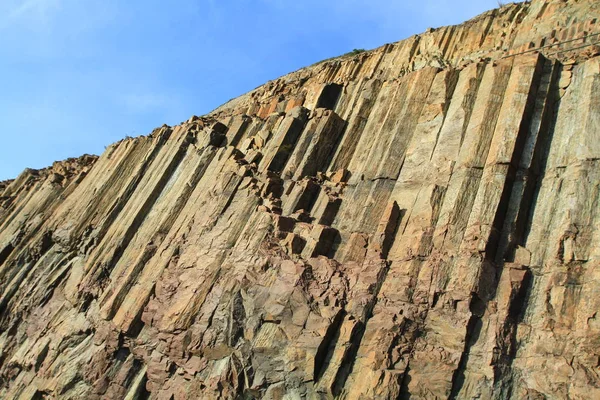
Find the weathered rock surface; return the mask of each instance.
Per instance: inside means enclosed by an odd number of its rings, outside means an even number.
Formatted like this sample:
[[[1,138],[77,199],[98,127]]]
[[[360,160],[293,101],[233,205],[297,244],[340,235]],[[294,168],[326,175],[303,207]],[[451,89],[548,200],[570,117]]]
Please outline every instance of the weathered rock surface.
[[[462,25],[436,29],[372,51],[327,61],[282,77],[227,103],[206,117],[194,117],[176,127],[162,126],[146,137],[127,139],[110,146],[100,158],[86,156],[39,171],[27,170],[13,181],[0,183],[0,399],[142,399],[329,399],[456,399],[600,399],[600,48],[600,2],[551,0],[509,5],[482,15]]]

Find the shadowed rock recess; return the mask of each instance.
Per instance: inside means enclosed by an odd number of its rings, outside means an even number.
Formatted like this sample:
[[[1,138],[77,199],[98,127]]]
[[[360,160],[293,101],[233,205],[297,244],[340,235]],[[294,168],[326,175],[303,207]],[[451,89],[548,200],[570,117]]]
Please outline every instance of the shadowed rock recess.
[[[27,170],[14,180],[0,183],[0,399],[509,399],[600,399],[600,46],[600,3],[594,0],[534,1],[492,10],[459,26],[439,28],[371,51],[335,58],[289,74],[225,104],[208,115],[113,144],[100,156],[66,160],[41,171]]]

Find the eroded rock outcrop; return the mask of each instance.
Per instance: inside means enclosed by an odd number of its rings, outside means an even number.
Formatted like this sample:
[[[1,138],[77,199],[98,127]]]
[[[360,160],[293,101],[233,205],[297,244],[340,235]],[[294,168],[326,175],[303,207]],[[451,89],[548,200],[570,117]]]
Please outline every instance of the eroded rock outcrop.
[[[594,1],[550,1],[507,5],[458,26],[441,28],[368,52],[327,61],[277,79],[226,104],[205,117],[194,117],[178,126],[158,128],[148,136],[123,140],[108,147],[103,156],[68,160],[41,171],[27,170],[13,181],[0,183],[0,397],[8,399],[74,398],[177,399],[282,399],[327,398],[359,399],[436,398],[487,399],[600,398],[600,304],[600,47],[600,5]]]

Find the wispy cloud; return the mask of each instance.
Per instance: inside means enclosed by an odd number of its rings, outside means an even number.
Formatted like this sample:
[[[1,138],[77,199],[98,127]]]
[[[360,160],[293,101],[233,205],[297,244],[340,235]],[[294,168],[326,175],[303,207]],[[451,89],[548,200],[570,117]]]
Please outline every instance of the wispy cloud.
[[[0,19],[0,26],[4,25],[5,26],[18,21],[29,21],[33,23],[38,23],[51,17],[53,12],[57,11],[62,6],[62,0],[8,0],[0,9],[5,17]]]
[[[118,98],[118,104],[126,108],[127,111],[137,113],[150,112],[168,107],[171,101],[166,95],[153,93],[129,93]]]

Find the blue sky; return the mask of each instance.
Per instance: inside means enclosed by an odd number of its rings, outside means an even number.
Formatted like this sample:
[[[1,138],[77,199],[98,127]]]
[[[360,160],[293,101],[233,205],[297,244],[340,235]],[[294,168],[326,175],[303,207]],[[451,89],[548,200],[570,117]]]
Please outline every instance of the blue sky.
[[[253,0],[23,0],[0,0],[0,180],[16,177],[25,167],[42,168],[55,161],[88,153],[100,155],[105,146],[124,137],[145,134],[164,123],[174,125],[194,115],[205,114],[231,98],[246,92],[269,80],[320,60],[345,53],[355,48],[371,49],[422,32],[427,28],[459,23],[497,5],[497,0]]]

